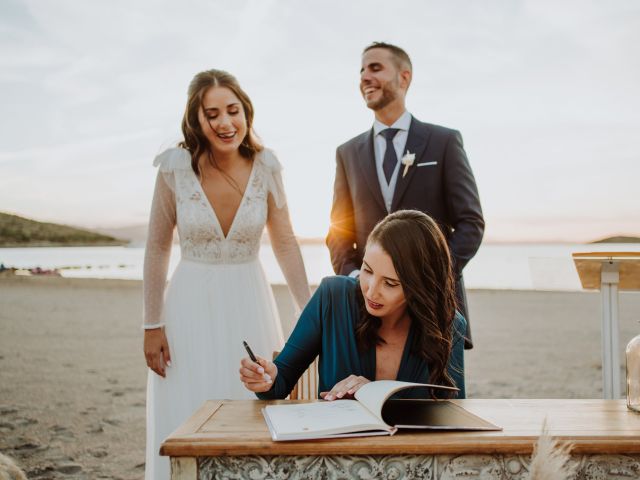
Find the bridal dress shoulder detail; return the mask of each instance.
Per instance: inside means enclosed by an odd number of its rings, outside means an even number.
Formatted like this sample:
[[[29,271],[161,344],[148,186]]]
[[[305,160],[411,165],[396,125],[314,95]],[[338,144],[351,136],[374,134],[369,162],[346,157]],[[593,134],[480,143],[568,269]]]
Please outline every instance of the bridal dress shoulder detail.
[[[281,166],[272,151],[264,150],[256,155],[245,192],[226,237],[193,169],[189,152],[178,147],[162,152],[153,162],[160,169],[152,205],[144,272],[145,324],[164,325],[172,360],[164,379],[149,371],[147,396],[147,448],[146,479],[169,479],[168,460],[157,455],[161,442],[208,399],[232,399],[255,398],[240,382],[238,376],[239,363],[244,354],[241,341],[246,340],[257,354],[267,358],[282,347],[283,337],[274,297],[258,257],[262,233],[268,227],[273,249],[298,305],[303,306],[309,297],[309,289],[299,249],[291,228],[281,177]],[[167,268],[173,230],[177,227],[182,257],[165,290]]]
[[[191,167],[191,157],[185,149],[173,148],[159,155],[154,163],[159,166],[168,185],[172,186],[175,194],[177,225],[181,248],[182,258],[211,263],[233,263],[244,262],[257,258],[261,238],[267,219],[267,195],[272,193],[277,208],[282,208],[285,201],[283,188],[280,175],[281,166],[271,151],[265,150],[257,154],[244,195],[226,238],[223,233],[215,213],[210,204],[195,173]]]

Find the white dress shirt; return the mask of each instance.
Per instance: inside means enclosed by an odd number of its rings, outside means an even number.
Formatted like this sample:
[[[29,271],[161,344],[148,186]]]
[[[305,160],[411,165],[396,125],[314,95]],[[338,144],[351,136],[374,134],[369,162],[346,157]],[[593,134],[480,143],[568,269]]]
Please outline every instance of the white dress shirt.
[[[406,110],[392,125],[388,126],[377,120],[373,123],[374,139],[374,151],[376,167],[380,187],[387,211],[390,212],[393,197],[401,164],[401,160],[403,156],[408,136],[408,132],[411,122],[411,114]],[[395,149],[398,162],[395,168],[388,185],[383,169],[383,161],[386,150],[387,142],[383,135],[379,132],[388,128],[394,128],[399,129],[392,141]]]
[[[401,163],[401,159],[404,154],[409,129],[411,122],[411,114],[406,110],[392,125],[388,126],[375,119],[373,126],[374,134],[374,151],[376,168],[380,187],[383,198],[387,211],[390,212],[393,198]],[[399,129],[392,141],[395,149],[398,162],[391,177],[388,185],[386,179],[383,169],[383,163],[387,142],[383,135],[379,132],[388,128],[395,128]],[[360,270],[358,269],[351,272],[348,276],[355,277],[359,275]]]

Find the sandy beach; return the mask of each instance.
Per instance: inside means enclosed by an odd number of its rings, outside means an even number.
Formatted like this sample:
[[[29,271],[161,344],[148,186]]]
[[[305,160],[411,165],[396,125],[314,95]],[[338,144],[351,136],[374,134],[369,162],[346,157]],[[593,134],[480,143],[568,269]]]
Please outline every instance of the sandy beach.
[[[142,479],[144,470],[146,368],[142,352],[142,290],[140,281],[10,277],[0,279],[0,451],[15,458],[32,479],[74,478]],[[596,292],[561,292],[473,290],[468,292],[475,345],[465,356],[468,397],[481,398],[597,398],[601,396],[600,355],[600,294]],[[640,331],[640,293],[624,293],[620,294],[620,328],[621,348]],[[273,288],[281,310],[290,318],[291,302],[282,286]],[[285,319],[285,330],[290,329],[290,320]]]

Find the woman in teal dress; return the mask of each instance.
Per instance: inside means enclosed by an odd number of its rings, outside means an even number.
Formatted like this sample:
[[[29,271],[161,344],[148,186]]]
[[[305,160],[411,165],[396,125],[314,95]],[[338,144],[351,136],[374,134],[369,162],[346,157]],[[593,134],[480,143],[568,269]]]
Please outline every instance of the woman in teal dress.
[[[261,399],[281,399],[287,396],[303,373],[319,354],[319,395],[326,400],[349,398],[363,385],[374,380],[395,380],[453,386],[460,390],[453,397],[465,398],[463,349],[466,320],[456,311],[454,283],[450,256],[446,241],[435,222],[421,211],[403,210],[389,215],[378,224],[369,236],[359,278],[339,276],[325,278],[305,308],[283,350],[273,362],[261,357],[255,363],[246,357],[241,361],[240,380]],[[421,397],[450,394],[443,390],[408,389],[404,396]]]

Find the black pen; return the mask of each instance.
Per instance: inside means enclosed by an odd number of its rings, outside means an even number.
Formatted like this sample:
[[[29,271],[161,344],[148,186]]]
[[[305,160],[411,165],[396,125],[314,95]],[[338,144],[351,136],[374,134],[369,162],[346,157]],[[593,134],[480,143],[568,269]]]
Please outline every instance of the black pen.
[[[254,363],[258,363],[259,364],[257,359],[255,355],[249,346],[246,341],[243,341],[243,344],[250,358]],[[265,381],[271,383],[271,377],[267,373],[263,373],[263,377]],[[259,366],[263,371],[264,372],[263,366]]]
[[[246,341],[243,341],[243,344],[250,358],[253,362],[257,363],[257,359],[256,357],[249,346]]]

